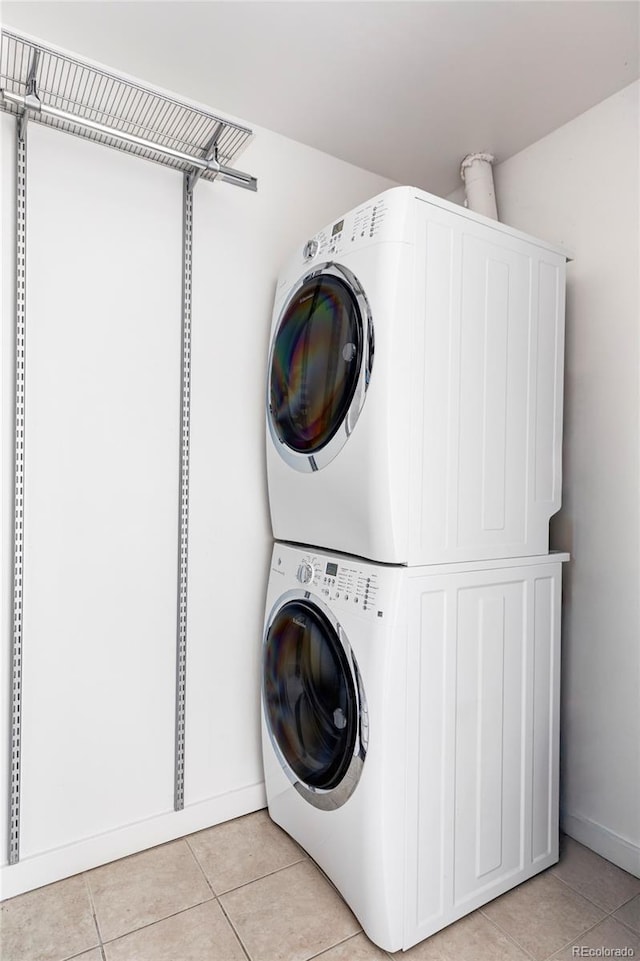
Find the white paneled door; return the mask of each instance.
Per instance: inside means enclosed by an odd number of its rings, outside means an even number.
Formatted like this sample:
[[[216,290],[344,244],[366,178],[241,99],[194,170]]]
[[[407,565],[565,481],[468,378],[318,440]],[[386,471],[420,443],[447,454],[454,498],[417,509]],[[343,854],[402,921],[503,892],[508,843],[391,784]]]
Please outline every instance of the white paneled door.
[[[432,576],[417,568],[410,582],[411,607],[409,643],[407,825],[407,907],[405,947],[417,942],[557,861],[558,853],[558,782],[561,565],[551,557],[538,563],[512,561],[503,569]]]

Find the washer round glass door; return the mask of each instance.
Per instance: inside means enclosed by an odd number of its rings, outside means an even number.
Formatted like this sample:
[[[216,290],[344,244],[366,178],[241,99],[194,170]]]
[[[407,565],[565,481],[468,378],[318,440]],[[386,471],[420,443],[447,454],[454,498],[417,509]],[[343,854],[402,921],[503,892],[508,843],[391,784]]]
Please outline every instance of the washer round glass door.
[[[324,809],[339,808],[355,790],[366,754],[368,729],[366,703],[355,658],[341,628],[326,606],[305,592],[292,591],[280,599],[269,620],[265,636],[263,655],[263,706],[267,728],[276,754],[286,775],[301,795],[314,806]]]
[[[276,449],[289,465],[300,471],[319,470],[333,459],[351,434],[364,403],[373,361],[373,330],[370,311],[363,289],[354,275],[342,265],[325,263],[304,276],[292,290],[280,316],[271,350],[269,368],[268,423]]]

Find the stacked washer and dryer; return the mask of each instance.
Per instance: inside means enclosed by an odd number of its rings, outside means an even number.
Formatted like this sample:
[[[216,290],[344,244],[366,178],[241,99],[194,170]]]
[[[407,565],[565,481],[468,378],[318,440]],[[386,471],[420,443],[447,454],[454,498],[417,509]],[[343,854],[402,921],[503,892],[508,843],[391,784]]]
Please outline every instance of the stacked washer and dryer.
[[[558,740],[561,565],[568,555],[548,553],[548,520],[560,507],[565,263],[564,251],[414,188],[390,189],[331,224],[295,252],[279,278],[273,315],[267,389],[267,468],[274,546],[268,589],[262,659],[263,751],[269,815],[311,855],[344,896],[372,940],[387,951],[404,950],[558,860]]]

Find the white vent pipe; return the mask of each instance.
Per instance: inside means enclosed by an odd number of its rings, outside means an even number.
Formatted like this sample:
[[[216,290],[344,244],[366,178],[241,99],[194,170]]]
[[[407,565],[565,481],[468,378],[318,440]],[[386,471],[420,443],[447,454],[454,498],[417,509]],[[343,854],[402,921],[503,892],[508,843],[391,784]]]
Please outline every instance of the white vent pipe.
[[[492,163],[496,160],[493,155],[485,153],[468,154],[461,163],[460,175],[465,185],[466,206],[473,211],[497,220],[498,216],[492,170]]]

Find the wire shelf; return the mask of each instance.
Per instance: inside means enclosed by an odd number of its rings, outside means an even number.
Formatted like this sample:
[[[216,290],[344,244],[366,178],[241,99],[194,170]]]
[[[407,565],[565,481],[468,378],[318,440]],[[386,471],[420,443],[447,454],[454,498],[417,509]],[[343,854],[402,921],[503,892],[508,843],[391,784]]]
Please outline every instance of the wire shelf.
[[[217,162],[227,168],[252,136],[252,130],[157,92],[149,88],[25,38],[3,28],[0,41],[0,88],[8,94],[27,96],[30,68],[36,55],[35,88],[43,108],[51,108],[69,115],[64,119],[33,110],[28,112],[30,119],[188,173],[194,170],[188,159],[163,152],[163,148],[192,157],[195,164],[209,158],[213,143],[217,148]],[[0,97],[0,109],[18,116],[23,111],[20,105]],[[204,180],[229,179],[214,168],[198,170]],[[74,118],[110,128],[115,135],[74,122]],[[117,133],[139,138],[144,144],[117,139]]]

